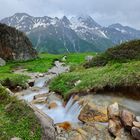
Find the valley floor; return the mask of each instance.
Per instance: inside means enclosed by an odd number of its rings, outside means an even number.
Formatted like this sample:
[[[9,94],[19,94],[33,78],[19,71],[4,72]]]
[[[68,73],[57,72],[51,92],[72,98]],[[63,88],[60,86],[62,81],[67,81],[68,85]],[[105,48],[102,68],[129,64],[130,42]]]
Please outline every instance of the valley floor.
[[[105,88],[114,89],[117,87],[123,88],[124,87],[128,87],[136,89],[140,88],[140,60],[133,60],[125,62],[110,62],[105,66],[98,67],[94,67],[86,69],[84,66],[85,62],[85,57],[90,56],[95,56],[95,53],[86,53],[82,54],[73,54],[61,55],[41,54],[39,58],[35,60],[24,62],[9,62],[7,65],[0,68],[0,84],[7,87],[11,89],[17,90],[16,87],[22,87],[22,89],[27,89],[27,81],[31,78],[26,75],[16,74],[12,71],[23,69],[32,73],[37,72],[38,74],[45,73],[51,68],[56,60],[63,61],[65,62],[65,64],[70,66],[70,72],[61,74],[52,80],[49,86],[50,89],[61,95],[66,101],[70,96],[74,94],[85,95],[89,93],[94,93],[98,91],[104,91]],[[37,121],[35,115],[34,117],[33,111],[24,104],[16,100],[15,98],[9,97],[3,87],[0,87],[0,122],[2,122],[0,125],[0,139],[4,140],[16,136],[26,140],[26,139],[37,140],[41,139],[41,130],[40,125]],[[136,94],[140,97],[140,93],[135,90]]]

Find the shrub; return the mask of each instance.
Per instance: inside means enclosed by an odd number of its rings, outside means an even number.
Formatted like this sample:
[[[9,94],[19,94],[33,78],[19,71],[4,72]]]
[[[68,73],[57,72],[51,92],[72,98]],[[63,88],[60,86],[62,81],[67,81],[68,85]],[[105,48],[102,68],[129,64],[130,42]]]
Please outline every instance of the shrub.
[[[93,59],[91,62],[85,64],[86,69],[87,68],[95,66],[105,66],[108,62],[112,61],[123,62],[128,62],[130,60],[140,60],[140,40],[134,40],[132,41],[126,42],[120,45],[118,45],[112,48],[110,48],[105,52],[99,55],[94,58]]]

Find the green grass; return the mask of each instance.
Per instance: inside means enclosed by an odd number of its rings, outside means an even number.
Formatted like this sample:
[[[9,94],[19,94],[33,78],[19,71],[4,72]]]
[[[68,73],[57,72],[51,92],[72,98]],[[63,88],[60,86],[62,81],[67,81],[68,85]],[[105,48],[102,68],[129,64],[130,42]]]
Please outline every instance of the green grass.
[[[53,80],[50,85],[50,89],[59,93],[65,98],[69,96],[71,94],[76,92],[78,93],[82,92],[86,92],[93,89],[101,89],[105,87],[106,86],[110,86],[110,87],[135,85],[136,86],[140,84],[140,61],[129,61],[131,62],[123,63],[115,63],[111,62],[107,65],[103,67],[96,67],[88,69],[83,69],[78,71],[74,71],[69,73],[62,74],[54,79]],[[76,86],[75,87],[74,83],[79,80],[81,80],[81,83]]]
[[[24,87],[25,85],[25,84],[29,78],[29,77],[24,75],[14,74],[12,72],[12,64],[7,64],[6,66],[0,67],[0,84],[7,86],[7,82],[9,81],[12,85],[10,85],[14,87],[18,85]]]
[[[63,56],[61,55],[56,55],[44,53],[45,54],[41,54],[38,56],[40,57],[34,60],[19,62],[14,62],[14,65],[12,62],[13,67],[20,67],[26,69],[31,72],[47,72],[49,68],[50,69],[52,67],[53,63],[56,59],[59,59]]]
[[[75,71],[81,69],[83,69],[83,65],[85,62],[85,57],[88,56],[94,56],[97,54],[95,53],[91,52],[93,53],[73,53],[65,55],[67,56],[66,62],[65,63],[70,66],[71,71]]]
[[[0,88],[0,140],[8,140],[13,137],[17,137],[21,138],[25,140],[40,140],[41,138],[41,127],[36,117],[33,112],[26,104],[19,101],[15,98],[14,97],[10,97],[6,91],[1,85]]]
[[[26,75],[13,74],[12,70],[17,69],[15,68],[20,68],[27,69],[27,71],[34,72],[47,72],[49,68],[51,68],[53,65],[53,61],[57,59],[59,59],[63,56],[61,55],[45,54],[40,54],[38,59],[28,61],[18,62],[8,62],[6,66],[0,67],[0,83],[3,85],[7,86],[6,83],[7,85],[7,80],[10,81],[10,82],[14,87],[18,85],[24,87],[25,84],[29,78],[30,77],[24,76]]]
[[[79,64],[77,65],[84,63],[85,61],[85,57],[88,56],[95,56],[96,53],[72,53],[67,55],[67,59],[66,63],[69,65],[76,65]]]

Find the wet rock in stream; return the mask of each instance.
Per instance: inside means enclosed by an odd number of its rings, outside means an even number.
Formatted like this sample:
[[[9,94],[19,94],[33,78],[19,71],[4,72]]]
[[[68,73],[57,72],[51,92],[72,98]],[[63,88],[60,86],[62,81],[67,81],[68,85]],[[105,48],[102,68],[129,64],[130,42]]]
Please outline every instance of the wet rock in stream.
[[[108,120],[107,111],[104,109],[99,108],[101,109],[97,109],[94,105],[90,104],[87,104],[82,110],[80,113],[79,117],[78,118],[79,120],[86,123],[91,122],[107,122]]]

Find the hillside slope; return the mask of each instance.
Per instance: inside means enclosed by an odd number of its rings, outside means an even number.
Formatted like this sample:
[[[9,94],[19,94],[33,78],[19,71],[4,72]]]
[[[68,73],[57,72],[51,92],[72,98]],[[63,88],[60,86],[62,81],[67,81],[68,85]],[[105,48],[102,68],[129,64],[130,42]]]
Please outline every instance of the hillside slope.
[[[16,28],[26,33],[32,42],[34,47],[40,52],[59,53],[80,52],[90,52],[88,51],[100,52],[105,50],[115,44],[119,44],[128,40],[136,39],[140,39],[140,31],[129,27],[118,24],[114,24],[108,27],[103,27],[94,21],[92,17],[85,15],[87,16],[79,15],[81,16],[76,16],[69,19],[65,16],[61,18],[57,18],[57,17],[54,18],[46,16],[42,17],[34,17],[29,15],[25,13],[16,13],[16,14],[10,17],[2,19],[0,22]]]
[[[12,27],[10,27],[4,24],[0,24],[0,57],[4,59],[5,60],[27,60],[32,59],[37,57],[37,53],[33,48],[31,43],[24,33],[21,32]]]

